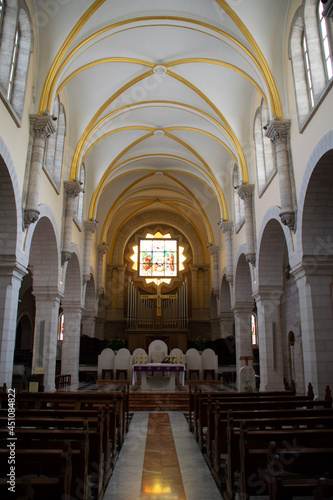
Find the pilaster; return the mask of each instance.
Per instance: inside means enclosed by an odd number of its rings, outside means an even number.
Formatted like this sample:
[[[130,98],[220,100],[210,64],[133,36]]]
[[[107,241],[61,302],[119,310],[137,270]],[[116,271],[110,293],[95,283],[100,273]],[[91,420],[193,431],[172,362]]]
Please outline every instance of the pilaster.
[[[234,223],[229,221],[225,221],[221,220],[218,224],[225,236],[226,259],[227,263],[227,267],[226,280],[232,284],[233,282],[233,245]]]
[[[255,262],[256,258],[255,253],[254,227],[253,208],[253,199],[254,185],[246,184],[240,184],[237,188],[237,192],[240,197],[244,202],[245,218],[246,240],[247,247],[246,258],[248,262],[255,266]]]
[[[290,120],[286,121],[271,121],[268,126],[266,133],[266,135],[275,145],[276,158],[279,180],[281,203],[281,210],[280,217],[283,224],[288,226],[291,230],[295,230],[295,214],[293,202],[292,179],[289,151],[289,142]]]
[[[258,330],[258,340],[260,352],[260,390],[264,391],[273,390],[284,390],[283,363],[282,340],[280,313],[280,306],[283,287],[268,286],[266,287],[261,287],[255,295],[257,308]]]
[[[91,250],[92,236],[97,228],[97,222],[94,218],[92,220],[84,222],[85,234],[85,244],[84,257],[83,280],[83,284],[87,283],[90,278],[90,264]]]
[[[24,213],[24,221],[25,227],[27,227],[38,220],[40,211],[38,209],[40,189],[41,175],[43,166],[46,138],[56,131],[51,116],[30,115],[30,122],[33,139],[31,159],[27,195]]]
[[[72,234],[72,228],[74,212],[74,208],[75,198],[80,194],[82,190],[82,184],[78,181],[71,182],[64,182],[65,191],[66,195],[66,204],[64,226],[63,251],[62,249],[62,265],[71,258],[72,254],[71,250]]]

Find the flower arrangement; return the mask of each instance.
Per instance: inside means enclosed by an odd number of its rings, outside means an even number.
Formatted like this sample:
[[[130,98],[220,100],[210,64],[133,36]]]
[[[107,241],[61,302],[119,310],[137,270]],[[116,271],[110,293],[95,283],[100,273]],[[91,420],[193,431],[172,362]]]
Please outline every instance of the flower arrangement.
[[[195,338],[194,343],[196,349],[200,352],[204,350],[207,342],[206,339],[200,336],[199,336]]]
[[[120,350],[118,349],[125,348],[127,345],[126,340],[121,337],[117,334],[108,339],[110,340],[106,346],[108,348],[114,349],[112,350],[116,351]]]

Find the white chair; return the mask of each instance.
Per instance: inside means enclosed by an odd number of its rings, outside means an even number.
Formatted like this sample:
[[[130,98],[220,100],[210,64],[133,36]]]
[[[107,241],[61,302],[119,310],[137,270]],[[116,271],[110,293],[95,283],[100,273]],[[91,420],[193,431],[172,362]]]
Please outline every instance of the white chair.
[[[130,375],[131,373],[132,365],[131,360],[132,362],[132,357],[129,350],[125,348],[121,348],[117,353],[115,356],[114,361],[114,367],[115,379],[118,380],[122,374],[123,375],[124,375],[125,380],[129,380]]]
[[[106,374],[109,374],[109,378],[112,379],[114,378],[114,372],[113,374],[114,366],[114,352],[113,350],[109,348],[105,348],[98,356],[98,380],[102,380]]]
[[[218,372],[218,357],[212,349],[208,348],[203,351],[202,356],[202,361],[203,379],[205,380],[207,376],[207,375],[211,375],[213,381],[216,377]]]
[[[164,341],[159,340],[155,340],[149,345],[148,352],[151,357],[151,362],[154,363],[161,363],[168,353],[168,348]]]
[[[202,357],[199,353],[197,349],[193,348],[190,348],[186,353],[186,371],[188,380],[191,380],[192,376],[192,375],[196,375],[198,380],[202,380]]]
[[[177,348],[175,348],[171,350],[170,355],[170,359],[176,364],[182,364],[186,365],[186,356],[181,349]]]

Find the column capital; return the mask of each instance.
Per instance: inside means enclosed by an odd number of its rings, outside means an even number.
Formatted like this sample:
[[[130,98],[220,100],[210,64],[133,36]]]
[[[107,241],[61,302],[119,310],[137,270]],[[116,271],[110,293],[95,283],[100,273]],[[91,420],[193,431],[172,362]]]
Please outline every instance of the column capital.
[[[86,233],[90,233],[93,234],[96,230],[98,226],[98,224],[96,220],[94,219],[89,220],[91,221],[86,221],[84,222],[84,226]]]
[[[71,182],[67,181],[64,182],[64,187],[67,195],[72,198],[76,198],[82,191],[83,190],[81,181],[76,180]]]
[[[27,228],[30,224],[34,223],[38,220],[40,213],[38,210],[32,209],[25,209],[24,212],[23,216],[24,218],[24,227]]]
[[[253,310],[254,306],[253,300],[252,302],[239,302],[234,304],[231,308],[233,314],[251,314]]]
[[[107,252],[108,250],[108,246],[106,242],[105,242],[102,244],[97,246],[98,253],[99,257],[103,257]]]
[[[252,200],[253,193],[255,188],[254,184],[240,184],[237,188],[237,192],[239,197],[244,201],[248,201]]]
[[[231,221],[224,221],[224,219],[221,219],[218,223],[218,225],[224,234],[228,232],[232,232],[234,227],[234,223]]]
[[[280,301],[280,299],[283,293],[283,287],[281,286],[273,286],[269,285],[265,286],[265,285],[259,288],[253,295],[253,296],[256,301],[255,302],[268,300],[269,301]]]
[[[63,294],[59,291],[57,287],[43,286],[38,286],[33,288],[32,293],[36,298],[38,300],[60,302],[63,297]]]
[[[218,246],[209,244],[207,247],[207,248],[209,252],[213,257],[217,257],[219,254],[219,248]]]
[[[292,230],[294,231],[295,229],[295,212],[293,211],[284,211],[286,212],[281,212],[279,215],[283,224],[287,226]]]
[[[49,115],[41,115],[31,114],[30,117],[30,123],[33,129],[33,133],[35,138],[45,139],[55,132],[55,127],[54,122]]]
[[[303,261],[297,264],[292,268],[290,272],[294,277],[296,281],[306,278],[306,280],[313,279],[320,279],[326,276],[331,279],[333,272],[333,256],[325,255],[327,256],[304,256]]]
[[[265,134],[267,138],[271,139],[271,140],[276,146],[282,144],[286,144],[290,129],[291,124],[290,120],[278,121],[274,121],[276,120],[270,122],[267,128],[266,134]]]

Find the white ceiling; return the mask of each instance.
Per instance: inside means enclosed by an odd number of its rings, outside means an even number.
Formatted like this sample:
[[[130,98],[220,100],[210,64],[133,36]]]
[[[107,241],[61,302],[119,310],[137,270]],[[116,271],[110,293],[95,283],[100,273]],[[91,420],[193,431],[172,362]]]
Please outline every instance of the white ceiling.
[[[112,238],[124,221],[143,210],[154,210],[156,200],[160,210],[177,211],[190,219],[206,244],[217,244],[219,230],[217,224],[222,217],[232,219],[232,168],[236,161],[240,165],[246,183],[246,169],[253,178],[252,166],[245,163],[245,146],[252,139],[253,101],[259,91],[266,98],[271,115],[277,112],[272,106],[272,80],[276,86],[274,92],[284,109],[283,74],[284,28],[289,0],[139,0],[74,0],[60,3],[58,11],[46,21],[39,2],[35,2],[40,22],[39,71],[36,82],[40,114],[50,107],[58,91],[66,106],[67,138],[72,165],[71,179],[75,178],[83,160],[87,175],[85,202],[85,216],[99,219],[99,235],[101,239]],[[165,75],[154,74],[154,68],[159,65],[168,69]],[[156,128],[164,131],[156,134]]]

